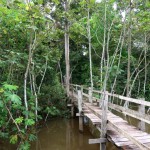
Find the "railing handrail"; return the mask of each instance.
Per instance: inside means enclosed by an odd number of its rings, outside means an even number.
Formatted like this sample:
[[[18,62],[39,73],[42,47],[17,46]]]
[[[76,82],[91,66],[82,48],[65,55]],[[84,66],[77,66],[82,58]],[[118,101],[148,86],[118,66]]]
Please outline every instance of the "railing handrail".
[[[126,101],[134,103],[141,105],[144,105],[150,107],[150,102],[138,99],[134,98],[126,97],[121,95],[110,93],[108,91],[107,95],[113,97]],[[92,90],[93,93],[97,93],[102,94],[105,92],[97,90]],[[78,87],[82,87],[82,85],[70,84],[70,85]],[[84,85],[83,88],[84,89],[88,90],[88,88],[84,88]]]
[[[76,85],[72,84],[71,86],[74,86],[70,89],[73,89],[72,95],[75,97],[77,96],[78,102],[78,107],[80,116],[81,116],[82,106],[83,103],[81,102],[83,96],[87,97],[90,103],[89,108],[88,105],[88,103],[84,103],[84,107],[85,106],[92,112],[98,116],[99,116],[99,113],[97,114],[92,110],[93,105],[91,105],[95,99],[99,101],[100,106],[101,110],[101,139],[105,139],[106,137],[107,129],[107,125],[110,126],[130,140],[141,149],[149,150],[149,147],[138,140],[136,139],[128,133],[128,131],[122,129],[117,127],[117,124],[111,122],[111,119],[108,119],[107,114],[108,116],[108,108],[110,108],[117,111],[122,112],[127,115],[137,119],[141,121],[139,125],[140,125],[139,128],[143,131],[145,131],[145,123],[146,123],[150,124],[150,116],[149,114],[145,114],[145,106],[149,106],[150,108],[150,102],[139,99],[131,98],[116,94],[110,93],[107,92],[109,91],[104,91],[94,90],[91,88],[84,88],[84,86]],[[114,104],[110,102],[108,102],[108,97],[110,96],[126,101],[134,103],[139,104],[139,110],[132,110],[128,108],[126,108],[120,105]],[[95,96],[94,93],[98,93],[103,95],[101,96],[97,94],[97,96],[100,98],[96,98],[96,94]],[[84,89],[88,90],[88,94],[83,91]],[[91,109],[90,106],[91,106],[92,106]],[[78,87],[80,88],[77,88]]]

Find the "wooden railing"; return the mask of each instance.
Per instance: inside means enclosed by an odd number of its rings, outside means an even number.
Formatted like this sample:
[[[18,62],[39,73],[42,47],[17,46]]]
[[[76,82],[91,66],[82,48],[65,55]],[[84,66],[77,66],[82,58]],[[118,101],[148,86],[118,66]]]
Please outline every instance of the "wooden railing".
[[[101,107],[102,111],[101,120],[101,134],[99,139],[90,139],[89,142],[90,144],[97,143],[97,142],[100,143],[101,150],[105,150],[106,148],[106,140],[107,124],[107,118],[108,102],[108,93],[106,92],[100,94],[103,94],[103,97],[101,99],[99,98],[94,97],[93,95],[94,91],[89,87],[90,88],[86,88],[82,86],[78,85],[73,85],[73,84],[69,87],[71,88],[70,91],[73,92],[69,95],[73,95],[78,100],[78,104],[79,114],[78,113],[79,119],[79,130],[82,131],[83,131],[83,120],[82,116],[81,112],[82,114],[82,109],[83,97],[87,98],[90,103],[99,102],[100,102]]]
[[[90,88],[85,87],[80,85],[72,84],[71,85],[71,90],[75,93],[77,93],[78,90],[81,90],[82,92],[83,97],[84,97],[89,100],[90,103],[95,103],[95,102],[99,103],[100,107],[102,104],[102,100],[105,95],[109,96],[108,97],[108,109],[114,110],[122,113],[129,116],[137,119],[141,121],[140,125],[141,124],[146,123],[150,124],[150,116],[147,111],[150,106],[150,102],[146,101],[143,99],[139,99],[131,98],[116,94],[113,94],[108,92],[104,92],[97,90],[93,90]],[[127,108],[122,105],[126,102],[127,102],[131,103],[131,107]],[[143,130],[144,130],[144,125],[140,127],[142,131]],[[116,103],[117,102],[119,103]]]
[[[101,137],[100,139],[90,140],[94,143],[97,143],[95,142],[99,141],[102,150],[107,148],[106,147],[105,141],[107,129],[107,123],[116,130],[120,133],[124,135],[136,145],[140,148],[144,150],[145,149],[149,149],[148,147],[141,143],[136,139],[129,135],[128,132],[121,130],[123,129],[118,129],[117,126],[116,126],[107,120],[107,110],[114,110],[122,113],[129,116],[137,119],[140,120],[139,127],[140,129],[144,131],[145,129],[145,123],[146,123],[150,124],[150,116],[147,112],[146,114],[146,108],[148,109],[150,106],[150,102],[148,102],[143,99],[137,99],[131,98],[116,94],[113,94],[106,91],[102,92],[104,91],[93,90],[93,89],[78,85],[72,84],[71,83],[70,88],[71,94],[78,100],[79,116],[79,124],[82,124],[82,120],[81,116],[83,99],[85,99],[91,103],[97,103],[97,105],[99,105],[102,111],[101,118]],[[127,101],[128,102],[132,104],[132,106],[136,106],[136,110],[135,107],[128,107],[130,108],[124,107],[124,105]],[[83,126],[79,127],[82,131]]]

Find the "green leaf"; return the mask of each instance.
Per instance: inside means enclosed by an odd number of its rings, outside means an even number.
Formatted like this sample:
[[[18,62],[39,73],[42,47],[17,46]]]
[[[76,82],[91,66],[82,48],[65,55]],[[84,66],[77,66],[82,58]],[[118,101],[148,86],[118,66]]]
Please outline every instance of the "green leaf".
[[[95,0],[90,0],[90,3],[93,4],[95,3]]]
[[[29,136],[29,140],[31,141],[35,141],[37,138],[35,135],[31,134]]]
[[[16,135],[12,135],[10,138],[10,143],[13,144],[17,143],[18,139],[18,136]]]
[[[25,125],[30,126],[34,125],[35,123],[36,122],[32,119],[26,119],[25,121]]]
[[[18,117],[20,118],[16,118],[15,121],[18,125],[19,124],[22,123],[23,119],[23,117]]]
[[[8,138],[8,133],[2,132],[0,130],[0,138]]]
[[[60,3],[59,0],[51,0],[57,5]]]
[[[18,95],[14,94],[11,94],[9,97],[14,104],[22,105],[21,104],[21,99]]]
[[[3,93],[4,92],[3,88],[0,88],[0,93]]]
[[[18,86],[14,85],[12,85],[4,83],[3,86],[4,89],[7,90],[11,90],[9,91],[16,90],[18,89]]]
[[[0,102],[0,107],[3,108],[4,106],[3,102],[1,100]]]
[[[29,142],[24,142],[26,143],[22,143],[19,149],[20,150],[29,150],[30,149],[30,145]]]

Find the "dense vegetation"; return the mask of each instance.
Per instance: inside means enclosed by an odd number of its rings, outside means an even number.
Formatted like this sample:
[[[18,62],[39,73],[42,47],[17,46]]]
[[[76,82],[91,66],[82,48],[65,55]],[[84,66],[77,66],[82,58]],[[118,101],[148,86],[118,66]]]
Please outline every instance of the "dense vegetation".
[[[17,148],[25,150],[30,148],[30,142],[36,139],[35,134],[35,126],[41,120],[47,120],[48,117],[54,115],[61,116],[65,116],[67,112],[66,105],[67,94],[63,86],[64,82],[69,88],[69,83],[82,84],[100,89],[134,97],[143,97],[148,101],[150,97],[150,70],[149,66],[150,28],[150,4],[149,0],[87,0],[1,0],[0,3],[0,90],[0,138],[9,138],[11,144],[19,143]]]

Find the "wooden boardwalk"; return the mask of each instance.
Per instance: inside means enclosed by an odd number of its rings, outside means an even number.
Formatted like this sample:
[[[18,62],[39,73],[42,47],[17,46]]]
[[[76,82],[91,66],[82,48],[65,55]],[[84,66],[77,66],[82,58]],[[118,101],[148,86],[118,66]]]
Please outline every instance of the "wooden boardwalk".
[[[144,110],[143,108],[144,112],[140,110],[140,112],[126,108],[126,109],[123,107],[109,102],[109,97],[112,96],[110,93],[106,93],[107,95],[104,101],[102,101],[102,100],[91,95],[89,91],[85,93],[83,88],[79,86],[73,84],[72,91],[70,91],[70,96],[72,100],[72,103],[78,107],[79,111],[78,115],[79,117],[79,129],[83,131],[83,126],[82,122],[83,116],[85,116],[90,119],[92,123],[96,126],[98,130],[104,132],[104,134],[106,132],[106,136],[99,136],[102,138],[97,139],[93,139],[89,140],[90,145],[91,144],[98,143],[103,144],[100,149],[105,149],[106,147],[104,145],[107,140],[114,144],[115,145],[120,149],[129,150],[150,150],[150,134],[144,132],[144,128],[145,122],[148,123],[150,122],[150,116],[147,114],[145,114],[145,109]],[[110,108],[120,112],[122,112],[141,121],[140,124],[142,125],[140,129],[134,126],[128,124],[128,122],[120,117],[114,114],[110,111]],[[150,102],[143,101],[141,100],[137,100],[138,102],[135,101],[135,99],[130,99],[128,98],[132,103],[136,102],[139,106],[140,107],[145,108],[145,106],[150,106]],[[102,94],[104,93],[96,91],[95,92],[95,93]],[[127,99],[123,97],[122,97],[122,100]],[[114,95],[118,98],[120,96],[116,95]],[[105,125],[102,123],[107,121]],[[92,95],[93,95],[94,91],[93,91]],[[104,117],[106,120],[104,121]],[[105,132],[103,130],[107,130],[105,131]],[[89,99],[91,98],[92,100]]]

